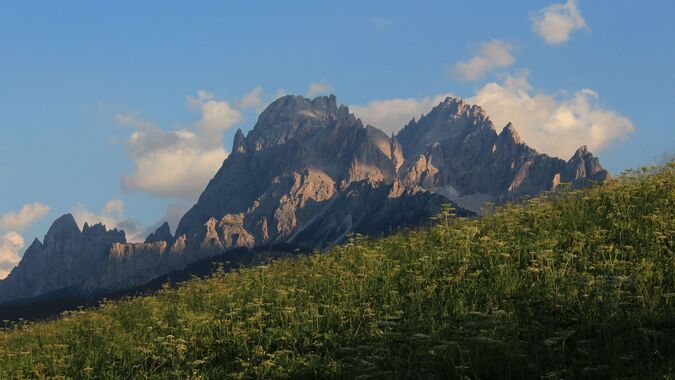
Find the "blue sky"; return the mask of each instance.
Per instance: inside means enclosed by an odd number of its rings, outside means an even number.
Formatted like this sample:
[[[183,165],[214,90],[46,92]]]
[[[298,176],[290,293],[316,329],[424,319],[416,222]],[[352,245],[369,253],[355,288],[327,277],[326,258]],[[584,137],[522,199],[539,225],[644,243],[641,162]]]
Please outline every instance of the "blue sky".
[[[66,2],[5,1],[0,6],[0,215],[0,252],[21,252],[34,236],[41,238],[53,219],[66,212],[78,213],[78,219],[134,226],[138,233],[168,216],[171,220],[190,204],[230,148],[235,129],[251,130],[259,110],[281,93],[312,95],[334,92],[342,104],[355,105],[361,118],[392,133],[404,119],[428,110],[444,94],[454,94],[483,105],[500,129],[504,121],[512,120],[523,137],[537,149],[569,158],[571,147],[587,143],[611,172],[656,162],[675,150],[675,23],[675,1],[580,1],[531,1],[471,1],[346,1],[323,5],[316,2],[129,1],[103,2],[70,1]],[[171,165],[154,165],[152,158],[173,157],[184,164],[183,171],[170,176]]]

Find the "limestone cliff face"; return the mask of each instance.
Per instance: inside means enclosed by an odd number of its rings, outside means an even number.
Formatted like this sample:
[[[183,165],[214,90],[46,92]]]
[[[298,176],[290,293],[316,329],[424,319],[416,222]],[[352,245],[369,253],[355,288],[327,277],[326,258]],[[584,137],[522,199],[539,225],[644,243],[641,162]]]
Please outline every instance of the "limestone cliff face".
[[[395,136],[388,136],[374,126],[365,126],[332,96],[311,99],[298,96],[285,96],[275,101],[261,113],[255,127],[246,135],[240,129],[236,132],[231,153],[194,205],[181,220],[174,235],[166,223],[148,236],[144,243],[127,243],[123,231],[107,231],[103,225],[85,226],[81,232],[70,214],[58,219],[41,242],[37,240],[27,250],[21,262],[0,285],[0,302],[54,294],[85,295],[98,294],[143,285],[160,276],[200,260],[220,255],[234,248],[249,248],[281,243],[312,250],[342,242],[349,233],[376,234],[388,233],[400,228],[428,223],[444,204],[451,204],[463,216],[479,211],[484,201],[501,202],[556,189],[564,181],[579,187],[607,180],[610,175],[584,146],[568,161],[540,154],[524,143],[513,125],[509,124],[498,132],[484,111],[459,99],[447,98],[419,120],[412,120]]]

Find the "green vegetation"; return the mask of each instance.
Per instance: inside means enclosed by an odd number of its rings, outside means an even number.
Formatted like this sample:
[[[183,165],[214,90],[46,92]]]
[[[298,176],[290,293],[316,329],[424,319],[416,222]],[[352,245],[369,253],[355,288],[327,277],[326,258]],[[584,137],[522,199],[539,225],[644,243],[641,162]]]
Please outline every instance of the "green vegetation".
[[[329,252],[216,275],[150,296],[105,303],[98,309],[67,313],[58,321],[20,324],[0,333],[0,378],[310,378],[618,378],[672,378],[675,368],[675,162],[662,167],[629,172],[609,184],[584,191],[567,191],[492,210],[480,220],[454,219],[442,214],[440,224],[381,239],[358,238]]]

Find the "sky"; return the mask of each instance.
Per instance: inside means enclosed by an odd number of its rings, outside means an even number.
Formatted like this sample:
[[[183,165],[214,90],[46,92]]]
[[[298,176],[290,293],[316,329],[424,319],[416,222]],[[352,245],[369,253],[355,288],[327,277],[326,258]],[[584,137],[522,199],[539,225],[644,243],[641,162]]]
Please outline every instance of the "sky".
[[[510,120],[526,142],[539,151],[568,159],[579,145],[587,145],[611,172],[662,162],[675,151],[675,2],[667,0],[640,2],[624,0],[606,1],[500,1],[341,1],[328,4],[306,1],[266,2],[179,1],[46,2],[10,0],[0,3],[0,279],[14,266],[34,238],[42,239],[54,218],[72,212],[80,226],[85,222],[124,228],[131,240],[141,240],[155,226],[167,219],[173,227],[227,157],[237,127],[249,132],[263,108],[282,94],[297,94],[310,97],[333,93],[361,119],[392,134],[409,120],[426,112],[446,96],[457,96],[484,107],[499,131]]]

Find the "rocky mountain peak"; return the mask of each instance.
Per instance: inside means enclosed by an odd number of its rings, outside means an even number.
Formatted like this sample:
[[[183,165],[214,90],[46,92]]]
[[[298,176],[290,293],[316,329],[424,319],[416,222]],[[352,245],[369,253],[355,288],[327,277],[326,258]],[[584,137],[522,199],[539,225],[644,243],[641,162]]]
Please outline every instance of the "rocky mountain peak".
[[[589,151],[587,145],[582,145],[576,150],[574,156],[573,154],[573,158],[578,158],[588,156],[592,156],[592,155]]]
[[[516,129],[510,121],[503,129],[499,136],[499,137],[515,144],[519,145],[524,143],[520,135]]]
[[[448,97],[431,110],[427,115],[423,115],[418,121],[413,120],[402,129],[396,137],[403,147],[404,154],[407,158],[416,157],[432,145],[442,143],[457,147],[470,139],[474,141],[495,139],[497,135],[493,125],[486,113],[480,106],[470,105],[460,98]]]
[[[65,214],[54,221],[47,233],[44,240],[46,244],[68,240],[75,236],[79,235],[81,233],[79,228],[74,218],[71,214]]]
[[[233,141],[233,146],[231,152],[234,153],[246,153],[245,137],[241,129],[237,129]]]
[[[576,181],[583,180],[604,181],[611,177],[608,171],[602,168],[598,159],[589,151],[587,146],[583,145],[577,149],[575,153],[568,162],[568,175]]]
[[[156,231],[152,233],[145,239],[145,243],[152,243],[161,241],[165,241],[169,244],[172,244],[174,239],[169,226],[168,222],[164,222],[160,227],[158,227]]]
[[[435,113],[442,114],[451,118],[469,117],[481,120],[488,119],[487,115],[483,108],[478,105],[472,105],[460,98],[454,97],[446,97],[441,103],[432,109],[432,110],[429,114]]]
[[[318,97],[311,99],[300,96],[287,95],[276,100],[261,113],[256,124],[245,140],[248,150],[259,151],[271,146],[283,144],[289,140],[301,136],[307,136],[318,130],[324,129],[330,125],[337,124],[353,124],[360,123],[345,105],[337,106],[337,100],[334,95]]]

